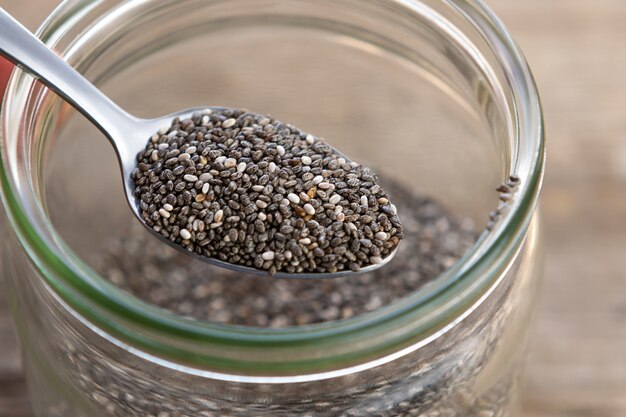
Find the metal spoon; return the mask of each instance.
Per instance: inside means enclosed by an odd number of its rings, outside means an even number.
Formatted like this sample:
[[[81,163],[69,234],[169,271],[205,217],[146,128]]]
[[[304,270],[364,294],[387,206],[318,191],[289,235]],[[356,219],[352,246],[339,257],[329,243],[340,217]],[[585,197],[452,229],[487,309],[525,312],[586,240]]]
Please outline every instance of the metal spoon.
[[[240,272],[267,275],[267,271],[235,264],[204,256],[188,250],[168,240],[145,224],[141,216],[138,202],[133,192],[134,185],[130,175],[136,167],[136,155],[144,149],[150,137],[163,126],[168,126],[175,117],[188,118],[195,112],[206,109],[206,107],[189,109],[167,115],[154,119],[141,119],[127,113],[106,96],[97,88],[58,56],[5,11],[0,7],[0,54],[36,77],[80,112],[102,131],[112,144],[117,154],[123,177],[125,195],[132,212],[151,233],[169,245],[185,253],[210,264]],[[381,263],[364,267],[358,272],[348,270],[331,273],[292,273],[277,272],[273,277],[282,278],[333,278],[349,276],[371,272],[385,265],[393,258],[397,251],[397,247]],[[211,107],[215,110],[224,110],[224,108]],[[336,154],[343,155],[335,150]]]

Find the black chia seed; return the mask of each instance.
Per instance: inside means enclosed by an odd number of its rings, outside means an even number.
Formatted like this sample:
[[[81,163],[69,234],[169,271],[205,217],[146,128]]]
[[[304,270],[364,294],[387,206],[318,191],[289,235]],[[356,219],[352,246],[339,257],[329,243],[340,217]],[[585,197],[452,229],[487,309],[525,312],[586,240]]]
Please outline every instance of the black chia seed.
[[[322,140],[269,117],[240,110],[206,111],[184,120],[174,119],[170,127],[162,129],[151,138],[146,147],[137,157],[137,166],[132,175],[141,216],[146,224],[167,239],[193,252],[230,263],[265,270],[272,274],[279,271],[290,273],[321,273],[348,270],[357,271],[366,266],[380,264],[398,245],[404,235],[396,209],[371,170],[345,158]]]
[[[518,190],[521,182],[520,178],[516,175],[511,175],[506,181],[496,188],[496,190],[499,194],[499,199],[497,209],[489,213],[489,219],[486,226],[486,231],[491,232],[499,221],[504,213],[509,210],[511,204],[510,204]]]

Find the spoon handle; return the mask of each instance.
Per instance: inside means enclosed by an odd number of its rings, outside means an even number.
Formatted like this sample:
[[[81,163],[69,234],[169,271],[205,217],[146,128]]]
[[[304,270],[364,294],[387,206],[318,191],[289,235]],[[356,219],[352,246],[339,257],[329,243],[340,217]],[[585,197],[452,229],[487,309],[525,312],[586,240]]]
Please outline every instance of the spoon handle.
[[[90,120],[111,140],[118,133],[132,122],[133,117],[119,107],[92,84],[4,10],[0,6],[0,54],[8,59],[16,65],[30,73],[59,95]]]

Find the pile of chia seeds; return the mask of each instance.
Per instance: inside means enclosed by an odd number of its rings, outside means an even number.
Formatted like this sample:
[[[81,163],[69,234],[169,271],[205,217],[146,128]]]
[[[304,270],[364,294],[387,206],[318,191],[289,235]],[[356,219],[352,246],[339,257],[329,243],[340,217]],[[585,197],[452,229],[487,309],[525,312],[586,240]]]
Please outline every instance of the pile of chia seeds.
[[[394,206],[374,175],[368,168],[348,160],[319,138],[266,116],[235,109],[201,111],[186,120],[174,119],[170,127],[162,129],[151,138],[146,147],[137,157],[137,166],[132,175],[142,217],[146,224],[166,238],[190,251],[226,262],[266,270],[272,275],[279,271],[290,273],[322,273],[346,270],[358,271],[363,267],[381,263],[396,247],[404,235]]]
[[[158,241],[140,225],[135,223],[124,236],[107,243],[93,263],[97,271],[119,287],[147,302],[179,314],[202,320],[224,323],[266,327],[279,327],[309,324],[344,319],[380,308],[415,291],[450,267],[473,243],[477,236],[473,223],[467,219],[456,219],[433,200],[416,195],[396,182],[387,182],[386,188],[397,204],[406,236],[393,261],[376,271],[355,276],[332,279],[271,279],[261,276],[243,274],[212,266],[192,258]]]

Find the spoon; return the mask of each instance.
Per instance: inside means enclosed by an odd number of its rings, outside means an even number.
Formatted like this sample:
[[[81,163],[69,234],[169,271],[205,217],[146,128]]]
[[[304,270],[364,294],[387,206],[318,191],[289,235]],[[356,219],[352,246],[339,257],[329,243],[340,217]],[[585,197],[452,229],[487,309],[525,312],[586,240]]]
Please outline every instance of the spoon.
[[[144,150],[149,139],[163,126],[169,126],[176,117],[182,120],[191,117],[194,113],[207,109],[207,107],[188,109],[153,119],[141,119],[129,114],[122,109],[32,34],[4,10],[0,7],[0,54],[31,74],[69,103],[95,125],[109,140],[116,152],[122,173],[125,196],[133,214],[153,235],[174,248],[203,261],[214,265],[244,273],[268,275],[266,270],[231,263],[192,252],[165,238],[150,227],[142,219],[138,201],[134,193],[135,186],[130,176],[137,166],[136,159],[137,154]],[[368,273],[384,266],[397,254],[397,245],[393,251],[384,258],[381,263],[364,266],[359,271],[343,270],[335,272],[313,273],[288,273],[279,271],[272,276],[279,278],[336,278]],[[208,107],[212,110],[223,111],[223,107]],[[333,148],[334,152],[340,156],[344,155]]]

